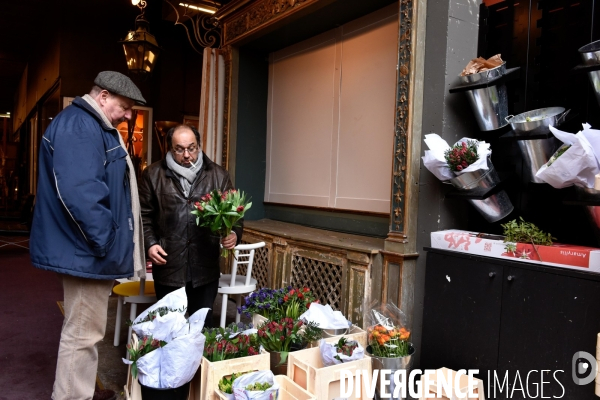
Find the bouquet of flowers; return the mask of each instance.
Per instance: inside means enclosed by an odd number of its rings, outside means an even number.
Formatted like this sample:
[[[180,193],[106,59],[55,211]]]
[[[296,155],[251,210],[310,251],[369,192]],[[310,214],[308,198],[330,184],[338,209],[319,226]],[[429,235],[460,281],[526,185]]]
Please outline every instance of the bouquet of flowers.
[[[311,322],[307,323],[301,320],[296,321],[289,317],[285,317],[278,320],[268,321],[261,325],[258,329],[258,342],[269,352],[281,352],[281,363],[284,363],[287,358],[287,353],[291,350],[293,345],[300,347],[312,341],[320,339],[322,335],[322,331],[317,324]]]
[[[410,332],[404,328],[399,328],[395,326],[388,327],[379,324],[368,328],[368,340],[372,350],[372,354],[379,357],[393,358],[407,356],[409,353],[409,344],[408,340],[410,336]]]
[[[128,353],[132,359],[123,361],[131,366],[133,375],[138,377],[140,384],[153,388],[174,388],[182,386],[191,380],[199,367],[205,341],[205,337],[202,333],[205,318],[209,308],[203,308],[186,319],[184,313],[187,306],[187,298],[184,287],[169,294],[140,314],[132,323],[132,329],[140,339],[137,345],[128,345]]]
[[[247,371],[245,372],[237,373],[233,373],[230,375],[225,376],[220,380],[218,384],[219,390],[220,390],[224,393],[229,395],[233,395],[233,383],[235,379],[242,375],[249,373],[251,371]],[[234,397],[232,396],[226,396],[229,397]]]
[[[449,167],[453,171],[461,171],[478,160],[477,147],[478,142],[475,140],[469,140],[457,143],[451,148],[446,150],[445,154],[445,158]]]
[[[489,170],[487,160],[491,153],[490,145],[485,142],[467,138],[463,138],[456,142],[453,146],[449,146],[448,143],[437,134],[427,134],[424,140],[429,149],[425,151],[423,158],[424,166],[438,178],[442,181],[446,181],[452,179],[457,175],[482,169]]]
[[[321,340],[319,345],[321,354],[321,358],[324,366],[329,366],[357,360],[364,358],[364,349],[356,340],[349,340],[345,337],[342,336],[336,343],[328,343],[323,340]]]
[[[288,317],[296,320],[305,312],[309,309],[311,303],[315,302],[316,297],[309,288],[305,287],[301,289],[288,286],[288,287],[275,290],[264,288],[252,293],[244,299],[244,302],[238,310],[239,313],[250,317],[253,312],[264,316],[270,320],[276,320],[284,317]]]
[[[151,338],[153,336],[142,336],[137,343],[137,345],[132,342],[126,345],[127,352],[129,356],[129,360],[132,362],[131,367],[131,373],[134,379],[136,379],[138,374],[137,365],[137,361],[142,357],[157,349],[165,346],[167,342]]]
[[[238,225],[238,221],[244,216],[245,212],[251,208],[252,203],[248,201],[243,191],[232,189],[224,192],[218,190],[214,190],[207,194],[201,197],[201,201],[194,204],[195,208],[191,213],[196,215],[196,224],[201,227],[208,227],[213,234],[223,238],[230,235],[233,227]],[[223,249],[221,253],[221,257],[228,257],[230,249]]]
[[[205,328],[203,332],[206,338],[203,355],[211,362],[243,357],[259,354],[259,347],[257,339],[257,335],[251,324],[247,325],[233,323],[224,328]]]
[[[257,371],[245,374],[235,379],[232,385],[234,397],[237,400],[270,400],[278,398],[279,390],[279,385],[275,379],[273,372],[266,370]]]
[[[387,358],[395,358],[409,356],[413,350],[410,341],[409,343],[410,332],[406,327],[405,322],[406,318],[403,312],[392,303],[388,303],[375,308],[371,308],[369,317],[370,325],[367,329],[368,335],[368,350],[373,356]]]

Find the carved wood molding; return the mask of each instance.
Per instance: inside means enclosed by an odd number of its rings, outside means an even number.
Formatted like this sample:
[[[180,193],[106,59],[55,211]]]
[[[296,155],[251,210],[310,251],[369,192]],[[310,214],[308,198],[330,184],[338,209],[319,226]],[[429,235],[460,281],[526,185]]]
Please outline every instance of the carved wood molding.
[[[223,45],[229,45],[247,36],[252,32],[259,30],[297,11],[315,3],[320,0],[258,0],[236,15],[230,20],[223,22]]]
[[[228,46],[220,50],[224,60],[224,99],[223,120],[222,153],[222,159],[221,166],[228,170],[229,168],[229,157],[228,159],[229,152],[230,122],[231,93],[232,75],[232,48]]]
[[[405,231],[407,204],[406,194],[407,190],[407,164],[409,155],[408,142],[411,103],[410,102],[412,57],[412,33],[414,0],[399,0],[399,33],[397,85],[393,169],[393,177],[390,237],[398,241],[406,241]]]

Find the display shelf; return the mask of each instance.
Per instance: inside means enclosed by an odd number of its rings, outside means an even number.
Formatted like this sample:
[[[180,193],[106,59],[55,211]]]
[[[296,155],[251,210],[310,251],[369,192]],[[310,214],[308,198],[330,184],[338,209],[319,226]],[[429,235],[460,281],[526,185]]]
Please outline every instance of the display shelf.
[[[485,88],[497,85],[515,80],[520,77],[520,67],[514,67],[516,68],[507,69],[505,74],[495,78],[471,83],[463,83],[449,90],[449,93],[458,93],[478,89]]]
[[[518,134],[512,129],[507,132],[498,138],[504,140],[513,140],[517,141],[526,140],[533,140],[546,139],[554,137],[549,128],[546,132],[530,134]],[[572,111],[567,109],[568,115],[556,128],[560,128],[567,125],[577,118],[580,114],[571,112]]]
[[[597,64],[593,65],[579,65],[573,68],[570,72],[572,74],[577,74],[591,72],[595,71],[600,70],[600,64]]]

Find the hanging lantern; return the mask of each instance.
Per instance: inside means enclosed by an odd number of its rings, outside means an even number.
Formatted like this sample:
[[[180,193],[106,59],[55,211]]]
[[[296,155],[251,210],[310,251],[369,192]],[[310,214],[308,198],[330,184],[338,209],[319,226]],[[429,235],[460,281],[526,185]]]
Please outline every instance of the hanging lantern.
[[[150,75],[153,70],[160,52],[160,49],[154,36],[149,31],[149,23],[144,16],[144,9],[146,6],[146,1],[132,0],[132,3],[140,8],[141,13],[136,19],[135,23],[136,31],[129,31],[125,39],[122,42],[127,65],[129,72],[141,75]]]

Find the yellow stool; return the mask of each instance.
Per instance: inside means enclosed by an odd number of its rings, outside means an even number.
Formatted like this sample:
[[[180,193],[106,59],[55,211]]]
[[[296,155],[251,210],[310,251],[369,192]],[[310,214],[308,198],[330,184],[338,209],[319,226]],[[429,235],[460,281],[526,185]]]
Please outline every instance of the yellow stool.
[[[122,312],[123,304],[130,303],[130,320],[134,321],[137,315],[137,304],[145,304],[157,302],[154,285],[154,281],[147,281],[144,279],[140,279],[140,281],[132,281],[119,284],[113,288],[113,293],[118,296],[117,312],[115,325],[114,346],[119,346]],[[132,328],[129,326],[128,335],[128,339],[127,344],[131,340]]]

